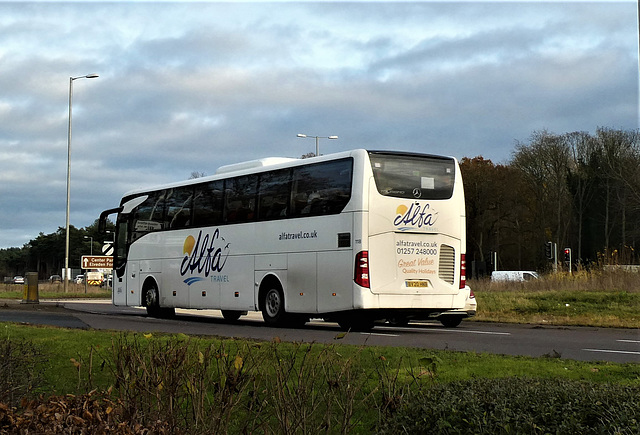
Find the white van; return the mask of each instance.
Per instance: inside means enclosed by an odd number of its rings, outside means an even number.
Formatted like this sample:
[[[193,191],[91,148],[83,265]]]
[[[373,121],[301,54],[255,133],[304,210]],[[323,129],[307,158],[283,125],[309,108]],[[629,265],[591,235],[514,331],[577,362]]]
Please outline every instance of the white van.
[[[509,281],[522,282],[532,280],[540,278],[539,277],[538,273],[533,271],[494,271],[491,275],[492,281]]]

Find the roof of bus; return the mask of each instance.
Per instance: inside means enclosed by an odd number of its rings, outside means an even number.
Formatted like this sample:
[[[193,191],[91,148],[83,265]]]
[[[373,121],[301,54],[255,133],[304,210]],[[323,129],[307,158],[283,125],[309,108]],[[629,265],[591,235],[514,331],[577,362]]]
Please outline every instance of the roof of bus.
[[[300,166],[317,162],[328,161],[352,156],[360,154],[365,156],[369,153],[378,154],[386,154],[451,159],[455,158],[447,156],[396,151],[356,149],[352,150],[335,153],[302,159],[288,158],[272,157],[222,166],[216,170],[214,175],[202,177],[170,183],[135,189],[127,192],[123,195],[123,199],[133,196],[153,191],[183,186],[208,182],[231,177],[263,172],[276,169]],[[237,167],[239,170],[232,170]]]

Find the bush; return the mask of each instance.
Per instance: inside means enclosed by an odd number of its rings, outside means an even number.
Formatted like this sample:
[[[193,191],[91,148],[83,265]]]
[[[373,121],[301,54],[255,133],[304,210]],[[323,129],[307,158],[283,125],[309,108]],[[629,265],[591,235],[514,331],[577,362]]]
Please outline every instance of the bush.
[[[604,384],[554,379],[504,378],[500,379],[477,379],[438,384],[418,392],[407,398],[403,405],[381,428],[381,433],[398,434],[511,434],[521,433],[542,434],[550,433],[563,434],[637,434],[640,430],[640,387]]]
[[[32,343],[24,340],[20,341],[12,340],[8,338],[2,338],[0,341],[0,370],[0,403],[4,403],[12,406],[20,402],[21,399],[33,392],[42,382],[41,378],[40,361],[42,361],[42,354],[38,348]]]
[[[271,343],[236,342],[231,340],[204,345],[185,336],[152,338],[151,334],[140,336],[123,334],[112,338],[112,347],[105,352],[103,367],[111,372],[115,382],[113,391],[122,406],[122,421],[129,426],[151,427],[160,421],[170,433],[319,433],[350,433],[353,428],[361,424],[364,417],[357,412],[365,408],[370,396],[365,387],[369,380],[358,363],[359,353],[349,358],[342,357],[333,347],[313,344],[280,344],[279,339]]]

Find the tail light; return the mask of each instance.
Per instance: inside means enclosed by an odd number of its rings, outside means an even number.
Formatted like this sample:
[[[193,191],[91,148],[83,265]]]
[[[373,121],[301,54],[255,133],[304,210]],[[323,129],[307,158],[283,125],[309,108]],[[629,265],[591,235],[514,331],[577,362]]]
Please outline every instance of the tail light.
[[[355,283],[362,287],[370,288],[369,273],[368,251],[361,251],[356,255],[355,262],[355,266],[354,279]]]
[[[460,289],[464,289],[466,285],[466,254],[461,254],[460,269],[460,282],[459,287]]]

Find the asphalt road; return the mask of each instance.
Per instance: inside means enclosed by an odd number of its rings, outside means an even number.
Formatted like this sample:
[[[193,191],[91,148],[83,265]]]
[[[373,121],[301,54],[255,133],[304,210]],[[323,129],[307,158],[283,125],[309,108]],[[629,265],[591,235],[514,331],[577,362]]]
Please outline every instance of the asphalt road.
[[[331,343],[338,339],[344,344],[441,349],[539,357],[543,356],[588,361],[603,361],[640,363],[640,329],[626,329],[502,324],[464,321],[457,328],[446,328],[435,322],[413,323],[406,327],[377,326],[369,333],[352,332],[339,339],[342,333],[337,324],[319,320],[308,323],[305,327],[297,329],[266,327],[263,322],[260,313],[250,313],[235,323],[226,322],[218,310],[178,310],[174,319],[159,319],[148,317],[144,309],[131,307],[115,307],[107,300],[79,300],[75,301],[43,301],[39,304],[22,304],[0,300],[0,322],[14,322],[48,325],[70,328],[101,329],[144,332],[163,332],[270,340],[276,337],[288,341]]]

